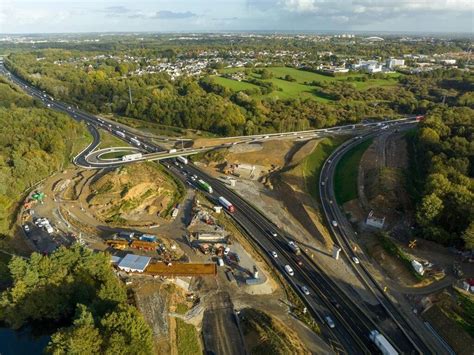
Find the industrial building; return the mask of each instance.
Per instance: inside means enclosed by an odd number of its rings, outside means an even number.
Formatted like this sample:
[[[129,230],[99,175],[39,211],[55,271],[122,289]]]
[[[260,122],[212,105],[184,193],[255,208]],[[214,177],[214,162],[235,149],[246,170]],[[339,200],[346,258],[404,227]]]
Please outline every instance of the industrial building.
[[[146,256],[141,256],[132,254],[128,254],[119,262],[118,267],[119,269],[128,272],[137,272],[141,273],[145,271],[151,260],[151,258]]]
[[[386,67],[389,69],[393,69],[396,67],[404,66],[405,64],[405,60],[403,59],[389,58],[391,59],[387,59],[386,63]]]

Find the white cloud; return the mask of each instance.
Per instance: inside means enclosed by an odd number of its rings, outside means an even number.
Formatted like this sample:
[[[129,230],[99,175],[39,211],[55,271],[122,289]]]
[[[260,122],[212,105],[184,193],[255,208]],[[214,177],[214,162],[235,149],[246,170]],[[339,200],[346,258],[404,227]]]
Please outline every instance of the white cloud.
[[[365,12],[371,9],[388,9],[400,11],[405,10],[420,10],[437,11],[448,10],[465,11],[474,10],[474,1],[470,0],[404,0],[399,1],[389,0],[337,0],[333,1],[329,0],[279,0],[278,3],[285,9],[295,12],[324,12],[328,10],[337,8],[341,12],[347,11],[355,13],[360,13]]]

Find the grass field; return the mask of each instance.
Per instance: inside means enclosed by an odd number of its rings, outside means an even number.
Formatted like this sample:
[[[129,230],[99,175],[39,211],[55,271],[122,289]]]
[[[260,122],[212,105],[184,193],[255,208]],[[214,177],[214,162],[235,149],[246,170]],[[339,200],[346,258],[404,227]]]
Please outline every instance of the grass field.
[[[368,76],[365,74],[348,74],[343,76],[333,77],[293,68],[283,67],[270,67],[265,68],[272,73],[274,77],[263,81],[271,82],[282,91],[274,91],[262,97],[269,97],[285,99],[286,98],[307,97],[318,101],[325,102],[331,101],[329,99],[321,95],[317,92],[317,88],[304,84],[314,81],[324,82],[345,81],[350,77],[354,78]],[[396,78],[400,75],[398,74],[389,74],[390,79],[370,79],[364,82],[350,81],[358,90],[365,90],[372,87],[380,87],[395,86],[397,82]],[[240,91],[255,88],[258,86],[249,83],[221,77],[215,76],[216,82],[234,91]],[[245,71],[245,68],[228,68],[221,70],[221,74]],[[280,79],[287,75],[291,76],[296,80],[292,82]],[[249,76],[260,79],[258,74],[253,73]]]
[[[373,139],[369,139],[361,143],[344,155],[336,167],[334,180],[334,184],[336,199],[339,204],[342,204],[358,197],[357,181],[359,164],[363,154],[372,143]]]

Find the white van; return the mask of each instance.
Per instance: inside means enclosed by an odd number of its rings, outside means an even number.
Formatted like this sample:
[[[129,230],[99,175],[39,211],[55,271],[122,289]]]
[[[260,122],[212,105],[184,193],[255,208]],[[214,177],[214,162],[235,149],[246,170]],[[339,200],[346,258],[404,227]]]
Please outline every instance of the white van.
[[[294,276],[294,272],[290,265],[285,265],[285,267],[284,267],[286,272],[291,276]]]

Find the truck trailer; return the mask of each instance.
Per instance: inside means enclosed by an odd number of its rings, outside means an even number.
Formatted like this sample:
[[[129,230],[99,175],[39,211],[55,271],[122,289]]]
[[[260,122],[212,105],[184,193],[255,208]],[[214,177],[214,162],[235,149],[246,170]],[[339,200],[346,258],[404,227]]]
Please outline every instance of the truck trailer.
[[[183,164],[188,164],[188,159],[182,156],[178,156],[176,159]]]
[[[129,140],[137,146],[140,146],[141,144],[141,143],[138,139],[134,138],[132,138]]]
[[[117,135],[123,138],[126,138],[126,136],[123,132],[119,131],[115,131],[116,135]]]
[[[197,185],[203,190],[207,192],[212,194],[213,192],[212,186],[211,186],[206,182],[203,180],[201,179],[197,181]]]
[[[136,153],[134,154],[130,154],[122,156],[122,161],[131,161],[139,159],[143,158],[142,157],[142,153]]]
[[[228,200],[221,196],[218,200],[221,205],[229,212],[231,213],[235,212],[235,208],[234,207]]]
[[[289,241],[288,244],[289,249],[297,255],[300,255],[301,253],[300,248],[298,246],[294,241]]]
[[[372,330],[369,335],[369,337],[372,341],[382,353],[384,355],[397,355],[399,354],[386,338],[376,330]]]

